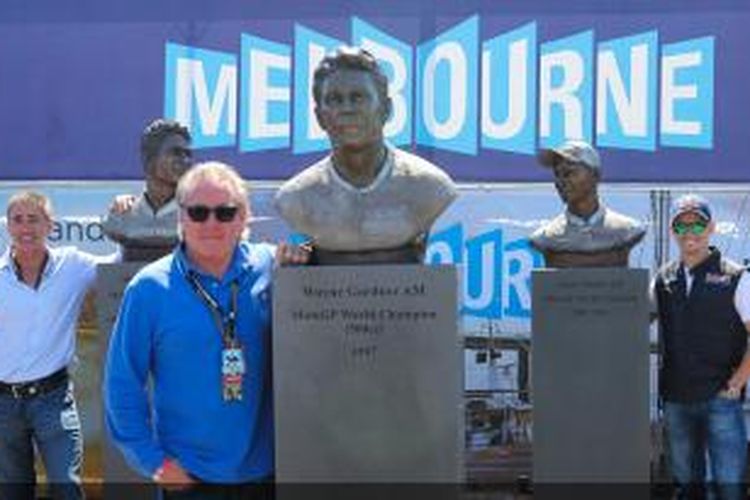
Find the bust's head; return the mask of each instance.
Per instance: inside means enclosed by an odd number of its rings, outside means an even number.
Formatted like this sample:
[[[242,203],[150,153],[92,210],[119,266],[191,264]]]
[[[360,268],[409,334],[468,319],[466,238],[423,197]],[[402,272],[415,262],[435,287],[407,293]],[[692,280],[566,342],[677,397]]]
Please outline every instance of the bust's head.
[[[595,200],[597,196],[597,187],[601,177],[601,163],[597,151],[588,143],[581,141],[568,141],[556,148],[540,150],[538,157],[539,163],[544,166],[552,169],[555,177],[555,186],[562,201],[568,205],[577,205],[587,200]]]
[[[144,129],[141,139],[141,158],[145,176],[170,185],[176,186],[180,178],[192,164],[192,152],[190,148],[191,136],[187,128],[176,121],[163,119],[155,119]]]
[[[376,144],[383,141],[383,127],[391,112],[391,102],[388,96],[388,80],[374,57],[368,52],[360,48],[348,47],[341,47],[334,52],[326,56],[317,67],[314,74],[313,95],[315,102],[315,112],[319,123],[328,135],[334,148],[351,146],[358,147]]]

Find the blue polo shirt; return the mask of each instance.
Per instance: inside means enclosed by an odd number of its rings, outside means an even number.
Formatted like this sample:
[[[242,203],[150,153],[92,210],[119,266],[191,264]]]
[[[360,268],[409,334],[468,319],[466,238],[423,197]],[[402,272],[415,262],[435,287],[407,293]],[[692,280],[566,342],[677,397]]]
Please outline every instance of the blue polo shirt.
[[[271,245],[241,242],[236,249],[229,268],[221,280],[202,274],[192,266],[181,248],[142,269],[127,286],[109,346],[104,383],[105,418],[108,430],[130,465],[146,477],[151,477],[166,457],[176,459],[189,473],[206,482],[239,483],[263,478],[273,473],[273,437],[270,346],[271,306],[271,277],[274,249]],[[221,364],[222,339],[210,309],[191,286],[186,275],[191,270],[196,272],[201,285],[226,312],[230,307],[232,282],[238,283],[237,336],[244,349],[246,372],[243,382],[241,401],[224,402],[222,395]],[[149,376],[153,385],[152,401],[150,406],[147,389]]]

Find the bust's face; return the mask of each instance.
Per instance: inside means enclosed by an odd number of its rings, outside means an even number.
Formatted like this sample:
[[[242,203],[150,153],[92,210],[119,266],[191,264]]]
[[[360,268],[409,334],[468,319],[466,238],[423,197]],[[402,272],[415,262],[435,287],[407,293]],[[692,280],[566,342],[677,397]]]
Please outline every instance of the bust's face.
[[[561,160],[554,166],[555,186],[562,201],[567,204],[575,203],[592,196],[596,196],[596,186],[598,181],[597,177],[591,169],[578,163]]]
[[[346,69],[340,69],[329,76],[322,84],[320,102],[316,108],[316,115],[321,126],[327,133],[334,148],[345,147],[363,147],[382,142],[383,138],[382,130],[387,116],[387,104],[380,99],[373,77],[366,71]]]
[[[181,134],[171,134],[166,137],[160,145],[156,155],[151,161],[148,166],[147,175],[164,183],[176,186],[182,175],[189,169],[192,164],[192,155],[189,143],[185,139]]]

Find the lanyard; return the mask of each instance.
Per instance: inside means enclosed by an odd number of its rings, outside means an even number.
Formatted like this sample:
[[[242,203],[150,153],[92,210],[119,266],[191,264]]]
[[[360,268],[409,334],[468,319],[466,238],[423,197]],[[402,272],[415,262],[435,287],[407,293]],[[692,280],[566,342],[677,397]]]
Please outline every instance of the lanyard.
[[[225,311],[211,295],[206,291],[197,278],[194,271],[187,272],[187,278],[193,289],[209,309],[223,340],[225,345],[231,345],[236,343],[236,319],[238,288],[237,280],[232,281],[231,286],[231,294],[230,311]]]

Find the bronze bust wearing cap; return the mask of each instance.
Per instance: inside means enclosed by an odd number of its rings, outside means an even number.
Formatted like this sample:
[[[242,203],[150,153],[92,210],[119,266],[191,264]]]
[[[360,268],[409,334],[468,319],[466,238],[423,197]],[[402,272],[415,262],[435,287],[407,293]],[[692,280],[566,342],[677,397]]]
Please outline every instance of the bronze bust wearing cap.
[[[646,229],[634,219],[614,211],[604,205],[598,196],[598,184],[601,178],[601,162],[598,152],[588,143],[581,141],[569,141],[556,148],[541,150],[537,158],[541,164],[553,170],[555,178],[555,186],[561,199],[566,205],[566,210],[533,233],[530,238],[532,246],[543,253],[547,267],[561,268],[568,267],[627,267],[630,249],[642,240]]]
[[[455,186],[447,174],[426,160],[387,145],[384,140],[383,128],[391,112],[387,78],[372,55],[360,48],[342,47],[322,60],[314,74],[313,92],[316,118],[330,139],[332,150],[331,154],[286,182],[277,193],[274,204],[284,220],[296,231],[310,237],[313,248],[312,263],[328,264],[420,263],[423,257],[426,237],[434,221],[456,197]]]

